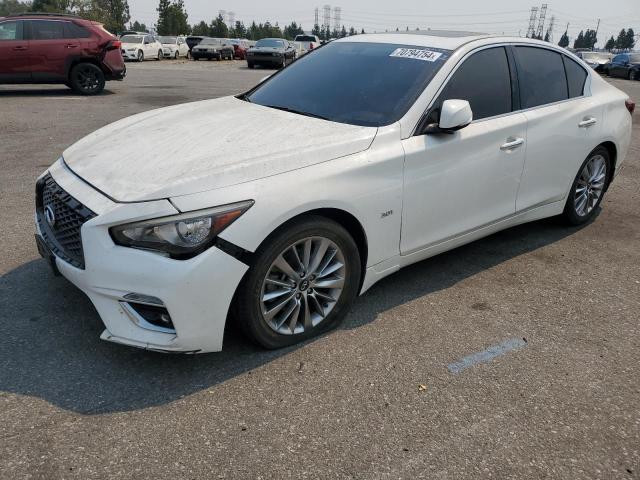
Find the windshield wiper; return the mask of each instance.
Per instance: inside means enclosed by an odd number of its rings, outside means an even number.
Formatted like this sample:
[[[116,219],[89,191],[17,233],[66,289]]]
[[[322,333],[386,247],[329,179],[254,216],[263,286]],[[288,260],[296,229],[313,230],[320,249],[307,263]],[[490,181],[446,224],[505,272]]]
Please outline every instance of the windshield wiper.
[[[266,107],[280,110],[291,113],[310,117],[329,121],[331,119],[319,115],[307,112],[297,110],[282,106],[272,105],[265,105]]]

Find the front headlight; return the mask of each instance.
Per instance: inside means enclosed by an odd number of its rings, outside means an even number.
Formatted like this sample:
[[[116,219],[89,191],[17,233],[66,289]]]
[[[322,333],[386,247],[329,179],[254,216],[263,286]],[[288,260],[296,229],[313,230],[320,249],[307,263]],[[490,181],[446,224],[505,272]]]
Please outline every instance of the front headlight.
[[[110,231],[111,237],[117,245],[128,247],[152,250],[165,253],[174,258],[181,259],[190,258],[202,252],[213,244],[217,236],[249,209],[255,202],[251,200],[205,210],[196,211],[157,219],[148,220],[112,227]]]

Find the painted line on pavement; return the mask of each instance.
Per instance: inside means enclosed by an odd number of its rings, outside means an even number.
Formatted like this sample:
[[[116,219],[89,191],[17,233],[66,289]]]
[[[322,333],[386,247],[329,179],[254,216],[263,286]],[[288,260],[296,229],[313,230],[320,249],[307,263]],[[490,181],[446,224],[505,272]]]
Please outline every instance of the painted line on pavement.
[[[452,374],[457,374],[469,368],[481,363],[486,363],[511,351],[517,350],[527,345],[526,340],[521,338],[515,338],[504,341],[498,345],[492,346],[483,351],[475,353],[465,357],[458,361],[450,364],[447,367]]]

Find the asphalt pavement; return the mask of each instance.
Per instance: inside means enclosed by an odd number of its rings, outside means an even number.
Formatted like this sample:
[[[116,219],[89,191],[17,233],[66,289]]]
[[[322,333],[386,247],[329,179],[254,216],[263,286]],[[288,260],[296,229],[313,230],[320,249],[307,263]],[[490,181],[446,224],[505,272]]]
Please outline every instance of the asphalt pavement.
[[[473,479],[485,478],[614,479],[640,478],[640,126],[636,112],[633,144],[623,170],[607,194],[597,219],[583,228],[568,228],[551,219],[517,227],[413,266],[383,280],[359,299],[343,327],[307,344],[275,352],[264,351],[248,343],[234,328],[227,332],[223,353],[196,356],[162,355],[99,341],[102,323],[87,298],[63,278],[53,276],[38,255],[33,238],[34,179],[71,144],[99,127],[129,115],[157,107],[238,93],[250,87],[272,71],[247,69],[242,62],[162,62],[131,63],[126,81],[109,83],[103,95],[87,99],[58,86],[0,86],[0,221],[3,251],[0,261],[0,479],[50,479],[159,478],[182,479],[238,478]],[[614,80],[614,84],[640,101],[640,82]]]

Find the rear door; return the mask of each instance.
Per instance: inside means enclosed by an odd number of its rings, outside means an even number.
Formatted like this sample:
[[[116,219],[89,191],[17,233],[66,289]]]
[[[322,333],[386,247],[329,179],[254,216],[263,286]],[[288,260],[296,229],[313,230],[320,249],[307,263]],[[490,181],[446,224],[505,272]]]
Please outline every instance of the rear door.
[[[30,58],[33,80],[43,82],[50,81],[54,82],[61,81],[66,81],[68,68],[70,64],[70,58],[78,54],[81,46],[77,38],[65,38],[65,24],[70,22],[61,20],[37,20],[27,21],[30,34]],[[66,30],[70,30],[68,24]]]
[[[522,211],[564,199],[581,164],[597,143],[603,120],[603,107],[597,104],[593,98],[584,94],[585,85],[588,75],[587,70],[567,56],[555,50],[534,46],[514,46],[517,65],[522,107],[527,118],[527,144],[525,165],[517,200],[517,210]]]
[[[24,38],[24,22],[20,20],[5,20],[0,23],[0,82],[7,83],[28,81],[31,77],[29,62],[29,41]]]
[[[624,54],[621,54],[614,57],[611,63],[609,70],[609,75],[617,77],[622,77],[626,76],[626,65],[628,62],[628,56]]]

